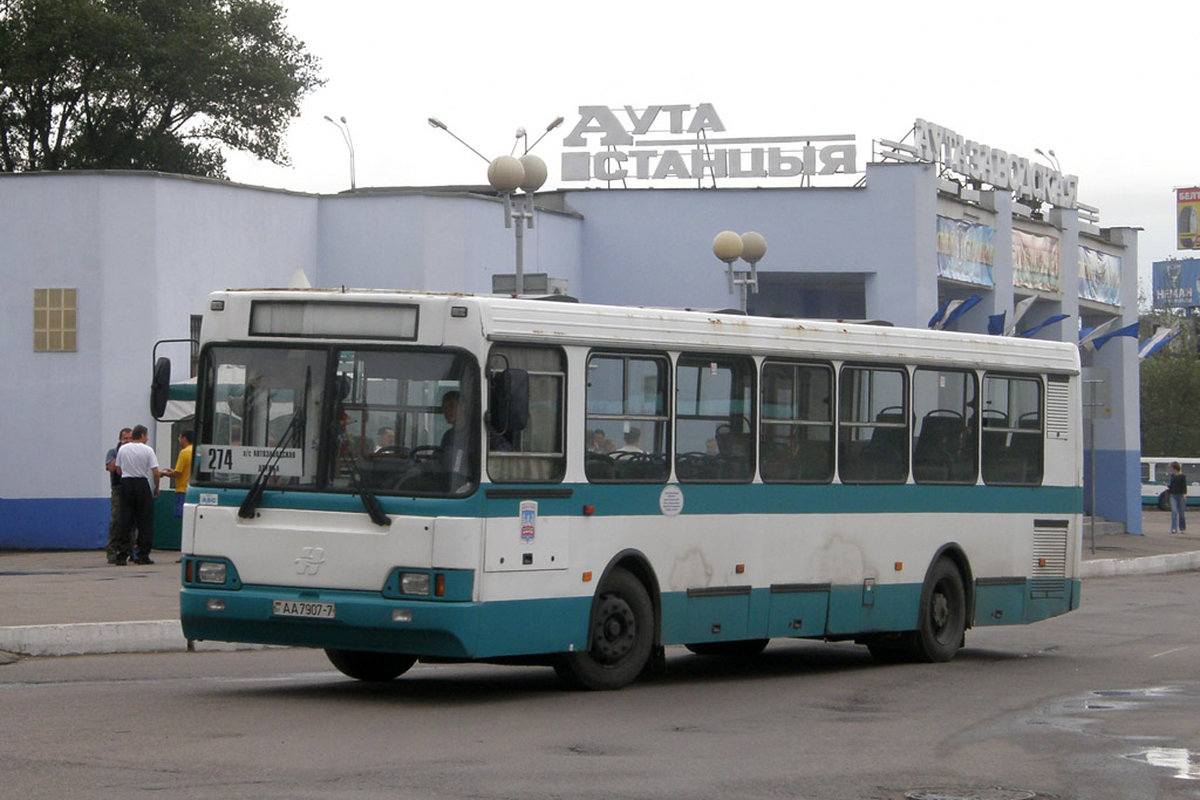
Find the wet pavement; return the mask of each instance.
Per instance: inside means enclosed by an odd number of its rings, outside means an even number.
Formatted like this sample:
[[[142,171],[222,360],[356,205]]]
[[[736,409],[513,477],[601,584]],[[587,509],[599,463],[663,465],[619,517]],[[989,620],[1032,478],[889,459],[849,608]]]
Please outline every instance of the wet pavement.
[[[0,653],[39,655],[182,650],[189,647],[178,628],[180,568],[177,551],[154,552],[155,565],[107,565],[104,550],[88,551],[0,551]],[[1114,575],[1153,574],[1200,569],[1200,527],[1183,535],[1169,534],[1169,513],[1150,509],[1143,513],[1143,535],[1098,534],[1093,547],[1090,527],[1085,523],[1083,533],[1084,580]],[[205,649],[226,649],[228,645],[203,643]]]

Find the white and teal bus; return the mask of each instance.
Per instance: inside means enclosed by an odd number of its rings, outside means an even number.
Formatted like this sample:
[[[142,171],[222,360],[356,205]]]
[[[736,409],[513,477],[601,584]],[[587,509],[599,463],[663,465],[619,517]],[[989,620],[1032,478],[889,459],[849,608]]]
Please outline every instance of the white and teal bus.
[[[1169,510],[1167,496],[1167,484],[1171,473],[1170,466],[1173,462],[1180,462],[1181,470],[1188,480],[1187,501],[1188,506],[1200,504],[1200,459],[1193,457],[1158,456],[1140,458],[1141,476],[1141,495],[1143,505],[1152,505],[1163,511]]]
[[[1076,347],[1059,343],[851,324],[485,296],[365,290],[233,290],[213,294],[203,321],[196,408],[196,454],[183,525],[181,615],[187,638],[322,647],[338,670],[356,679],[391,680],[420,660],[550,664],[568,682],[591,689],[613,689],[665,664],[664,647],[679,644],[701,654],[754,654],[775,636],[859,642],[879,659],[950,660],[972,626],[1024,624],[1067,612],[1079,606],[1081,475],[1079,360]]]

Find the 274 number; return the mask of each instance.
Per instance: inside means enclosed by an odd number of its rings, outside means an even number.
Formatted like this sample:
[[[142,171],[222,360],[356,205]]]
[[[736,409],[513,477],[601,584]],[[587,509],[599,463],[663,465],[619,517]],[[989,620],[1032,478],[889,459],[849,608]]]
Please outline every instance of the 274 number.
[[[207,447],[206,471],[232,471],[233,467],[233,452],[231,448],[211,447]]]

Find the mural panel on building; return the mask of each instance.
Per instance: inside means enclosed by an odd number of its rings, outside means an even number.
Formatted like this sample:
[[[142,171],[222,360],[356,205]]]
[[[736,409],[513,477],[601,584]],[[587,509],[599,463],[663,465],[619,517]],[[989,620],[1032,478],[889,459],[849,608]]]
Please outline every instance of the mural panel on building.
[[[1038,235],[1013,229],[1012,236],[1013,282],[1015,286],[1050,292],[1061,292],[1061,282],[1059,248],[1059,242],[1056,238]]]
[[[1120,289],[1122,258],[1086,247],[1080,245],[1078,258],[1079,298],[1118,306],[1121,302]]]
[[[939,215],[937,219],[937,250],[938,276],[946,278],[990,287],[994,286],[993,270],[995,229],[988,225],[950,218]]]

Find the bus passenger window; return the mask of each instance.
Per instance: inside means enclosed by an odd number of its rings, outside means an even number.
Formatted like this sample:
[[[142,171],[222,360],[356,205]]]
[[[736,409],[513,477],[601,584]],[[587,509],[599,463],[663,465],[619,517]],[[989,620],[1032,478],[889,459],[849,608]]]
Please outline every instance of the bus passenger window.
[[[977,402],[977,377],[969,371],[918,369],[913,374],[913,396],[914,418],[912,469],[914,481],[924,483],[974,484],[976,480]]]
[[[767,362],[762,370],[762,425],[760,433],[760,474],[764,482],[828,482],[832,480],[834,468],[832,405],[832,368],[820,365]]]
[[[743,482],[751,480],[754,474],[755,450],[753,427],[754,365],[751,359],[692,355],[680,356],[677,369],[676,392],[675,453],[677,478],[682,482]]]
[[[1041,409],[1042,405],[1042,385],[1039,379],[986,375],[983,384],[982,478],[986,484],[1040,486],[1043,476],[1043,457],[1044,441]]]
[[[906,375],[903,370],[859,367],[844,367],[841,372],[839,395],[839,422],[838,467],[839,476],[844,483],[904,483],[908,476],[908,435],[906,393]]]
[[[667,455],[667,422],[666,392],[668,362],[663,356],[608,353],[596,353],[589,358],[587,366],[586,408],[585,472],[589,482],[664,482],[669,474]]]
[[[529,390],[529,412],[526,427],[522,430],[508,430],[501,427],[489,416],[487,420],[488,474],[495,482],[557,482],[562,480],[566,469],[565,438],[565,357],[560,348],[498,344],[492,348],[489,360],[489,373],[509,369],[523,370],[528,374]]]

